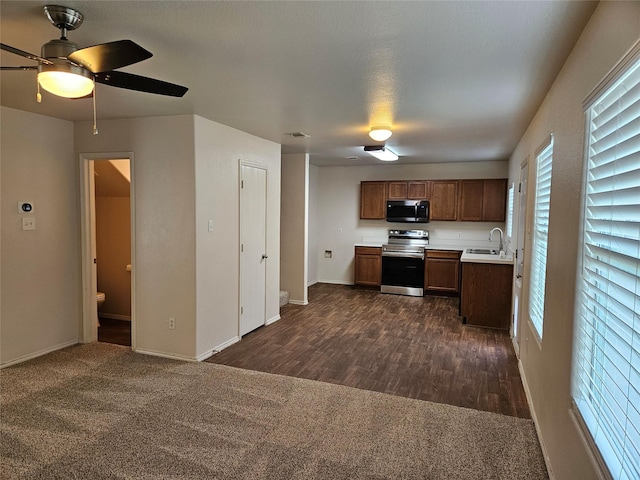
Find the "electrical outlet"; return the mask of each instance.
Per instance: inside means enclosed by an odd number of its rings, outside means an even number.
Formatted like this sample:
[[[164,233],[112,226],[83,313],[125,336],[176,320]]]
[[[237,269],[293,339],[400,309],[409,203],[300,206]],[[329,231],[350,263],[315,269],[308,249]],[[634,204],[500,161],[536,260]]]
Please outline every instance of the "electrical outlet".
[[[170,317],[168,321],[168,325],[169,329],[173,329],[172,330],[176,328],[175,322],[175,318],[174,317]]]
[[[35,217],[22,217],[22,230],[35,230],[36,228]]]

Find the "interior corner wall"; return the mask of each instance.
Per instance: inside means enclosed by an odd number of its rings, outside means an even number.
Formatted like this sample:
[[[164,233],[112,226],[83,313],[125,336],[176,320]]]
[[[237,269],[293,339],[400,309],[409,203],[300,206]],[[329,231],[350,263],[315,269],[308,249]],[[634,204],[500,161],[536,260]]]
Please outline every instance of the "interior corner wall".
[[[1,107],[1,138],[0,142],[1,172],[1,263],[0,288],[2,292],[0,331],[0,363],[4,365],[30,358],[78,342],[80,333],[81,303],[81,287],[79,245],[78,168],[73,146],[73,123],[27,112]],[[20,201],[33,202],[34,208],[31,214],[19,213],[17,206]],[[35,219],[35,230],[22,230],[22,220],[25,216]]]
[[[290,303],[305,305],[308,303],[307,296],[308,232],[307,228],[308,216],[308,196],[309,158],[308,154],[286,154],[282,156],[281,195],[281,262],[280,289],[290,292]]]
[[[141,118],[100,121],[100,135],[93,135],[90,121],[75,123],[74,137],[76,154],[89,153],[133,152],[132,172],[135,212],[133,279],[135,283],[135,309],[132,314],[136,350],[149,353],[187,359],[196,359],[196,326],[195,211],[195,182],[194,117],[190,115]],[[168,317],[175,318],[176,329],[168,329]],[[73,192],[80,188],[74,183]]]
[[[307,285],[309,286],[318,282],[318,200],[318,189],[319,167],[314,165],[309,165],[309,171],[308,194],[309,199],[308,216],[308,243],[307,260],[308,264]]]
[[[196,248],[197,358],[203,358],[239,339],[239,292],[240,239],[239,235],[240,193],[239,185],[241,161],[265,167],[267,171],[267,219],[266,318],[267,322],[279,319],[280,247],[280,145],[197,116],[195,120]],[[213,231],[208,230],[209,220],[213,225]]]
[[[544,450],[554,478],[560,480],[600,478],[598,473],[571,417],[571,370],[574,327],[574,306],[580,238],[581,197],[582,193],[585,131],[585,120],[582,102],[640,37],[640,2],[600,2],[597,8],[513,154],[510,163],[510,181],[518,181],[521,162],[529,155],[529,176],[527,226],[531,229],[533,197],[535,182],[535,151],[552,132],[554,140],[545,302],[542,342],[538,342],[527,312],[523,315],[520,355],[524,383],[530,395],[532,412],[540,432]],[[529,273],[528,260],[525,256],[524,305],[528,305]],[[526,252],[531,242],[528,238]]]

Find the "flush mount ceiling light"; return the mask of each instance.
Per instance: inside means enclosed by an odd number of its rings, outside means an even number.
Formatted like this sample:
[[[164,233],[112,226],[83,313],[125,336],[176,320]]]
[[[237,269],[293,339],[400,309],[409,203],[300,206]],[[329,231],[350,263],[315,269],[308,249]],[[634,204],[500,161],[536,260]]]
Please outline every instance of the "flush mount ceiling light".
[[[370,128],[369,136],[374,140],[377,141],[386,141],[392,134],[390,127],[380,126]]]
[[[387,148],[383,145],[376,145],[374,146],[364,146],[364,151],[377,158],[383,161],[394,161],[398,160],[399,156]]]

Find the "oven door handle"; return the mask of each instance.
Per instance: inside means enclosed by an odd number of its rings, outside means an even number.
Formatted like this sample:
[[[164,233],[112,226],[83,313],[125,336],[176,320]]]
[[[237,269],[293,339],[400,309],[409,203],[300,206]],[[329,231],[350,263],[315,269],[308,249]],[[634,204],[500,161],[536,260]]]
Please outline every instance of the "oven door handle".
[[[422,259],[423,261],[424,257],[424,253],[417,253],[397,252],[382,252],[382,257],[408,258]]]

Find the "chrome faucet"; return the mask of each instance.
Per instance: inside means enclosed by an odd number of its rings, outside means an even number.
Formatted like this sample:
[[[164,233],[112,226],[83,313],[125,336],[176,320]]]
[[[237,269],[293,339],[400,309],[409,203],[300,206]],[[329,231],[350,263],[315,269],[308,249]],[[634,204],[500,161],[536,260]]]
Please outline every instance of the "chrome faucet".
[[[492,241],[492,235],[496,230],[499,231],[500,235],[499,250],[500,252],[504,251],[503,238],[504,234],[502,230],[498,227],[494,227],[490,232],[489,237],[489,241]]]

